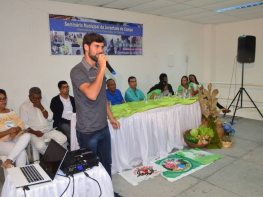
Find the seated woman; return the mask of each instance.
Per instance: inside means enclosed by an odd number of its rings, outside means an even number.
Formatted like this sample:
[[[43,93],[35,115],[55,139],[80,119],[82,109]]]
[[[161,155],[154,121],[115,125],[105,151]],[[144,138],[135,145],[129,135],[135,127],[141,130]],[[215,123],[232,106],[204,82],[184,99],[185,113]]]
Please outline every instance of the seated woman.
[[[197,90],[197,85],[201,91],[203,88],[203,84],[197,81],[197,79],[195,75],[191,74],[189,76],[189,83],[190,81],[189,86],[191,87],[192,93],[193,96],[197,95],[199,92],[199,90]]]
[[[160,94],[168,88],[168,87],[166,82],[160,82],[154,86],[148,91],[147,96],[148,99],[154,99],[155,95],[156,96],[162,95]]]
[[[187,76],[183,76],[181,79],[181,85],[178,86],[178,93],[183,90],[183,91],[187,90],[191,90],[191,86],[190,88],[188,81],[188,77]]]
[[[195,75],[191,74],[190,76],[189,74],[189,79],[190,83],[189,86],[191,87],[192,91],[192,95],[194,96],[198,94],[200,92],[197,89],[197,87],[198,85],[201,91],[203,89],[203,85],[199,82],[197,80]],[[217,107],[220,109],[222,109],[223,113],[227,113],[231,112],[230,110],[225,108],[217,102]]]
[[[4,168],[4,169],[12,167],[12,165],[15,161],[17,167],[18,166],[22,166],[26,165],[26,161],[27,155],[25,149],[30,141],[31,137],[27,132],[19,137],[15,138],[16,135],[24,128],[24,124],[19,118],[15,112],[11,110],[6,108],[7,102],[7,97],[6,92],[2,89],[0,89],[0,138],[2,138],[8,135],[9,135],[9,139],[7,140],[8,141],[0,142],[0,155],[5,156],[7,156],[7,160],[0,166]]]

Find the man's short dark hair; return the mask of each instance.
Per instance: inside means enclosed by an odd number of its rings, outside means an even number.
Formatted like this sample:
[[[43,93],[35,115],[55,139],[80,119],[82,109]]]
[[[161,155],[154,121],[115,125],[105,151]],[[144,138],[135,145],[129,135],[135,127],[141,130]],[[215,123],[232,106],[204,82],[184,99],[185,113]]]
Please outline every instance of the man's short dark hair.
[[[6,91],[2,89],[0,89],[0,94],[4,94],[4,95],[7,99]]]
[[[159,77],[160,82],[163,81],[164,78],[168,76],[166,75],[168,74],[162,73]]]
[[[63,84],[67,84],[67,82],[65,81],[60,81],[58,84],[58,88],[61,89]]]
[[[104,43],[105,41],[105,40],[103,36],[99,34],[95,33],[89,33],[89,34],[87,33],[84,37],[82,45],[84,54],[85,54],[84,44],[85,45],[86,43],[89,47],[93,42]]]
[[[41,92],[40,88],[36,87],[32,87],[29,91],[29,95],[36,94],[41,94]]]
[[[135,78],[136,80],[136,77],[132,76],[131,75],[128,79],[128,83],[130,83],[130,80]]]
[[[106,81],[106,83],[108,87],[108,82],[111,80],[115,81],[111,78]]]

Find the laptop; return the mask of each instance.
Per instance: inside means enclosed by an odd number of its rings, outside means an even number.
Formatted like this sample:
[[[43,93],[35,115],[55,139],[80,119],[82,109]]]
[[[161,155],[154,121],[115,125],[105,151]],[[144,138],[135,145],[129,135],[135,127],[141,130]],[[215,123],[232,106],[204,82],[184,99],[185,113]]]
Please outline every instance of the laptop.
[[[60,144],[53,140],[51,140],[39,164],[34,164],[21,167],[9,168],[7,171],[15,187],[17,188],[25,186],[28,186],[41,183],[48,182],[52,181],[55,177],[67,153],[67,150],[63,148]]]

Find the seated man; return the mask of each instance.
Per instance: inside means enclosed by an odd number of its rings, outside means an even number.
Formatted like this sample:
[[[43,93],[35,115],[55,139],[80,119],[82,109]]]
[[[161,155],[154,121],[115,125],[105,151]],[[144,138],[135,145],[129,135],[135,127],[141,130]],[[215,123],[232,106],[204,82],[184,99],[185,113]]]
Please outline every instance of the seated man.
[[[136,77],[132,76],[128,78],[128,84],[130,87],[126,90],[125,95],[125,101],[128,102],[139,101],[144,99],[145,97],[144,93],[140,90],[137,87],[136,89],[137,85]]]
[[[67,136],[67,140],[70,144],[70,126],[72,115],[72,114],[76,112],[74,97],[70,96],[69,93],[69,87],[67,82],[65,81],[60,81],[58,84],[58,89],[59,87],[60,94],[54,97],[51,101],[50,108],[53,113],[53,121],[54,119],[53,127],[57,127],[57,130],[61,131],[63,134]]]
[[[34,147],[43,155],[47,147],[44,141],[46,139],[48,140],[52,139],[54,140],[61,145],[63,145],[66,149],[65,144],[66,140],[67,140],[66,136],[62,133],[56,130],[52,130],[49,125],[49,122],[53,120],[52,119],[53,114],[52,113],[44,102],[41,101],[42,97],[41,96],[41,91],[38,87],[34,87],[29,90],[29,100],[23,103],[20,107],[19,113],[20,115],[21,120],[25,123],[25,128],[28,128],[28,130],[31,134],[31,141]]]
[[[116,84],[114,80],[112,79],[108,79],[107,82],[107,91],[106,89],[107,97],[108,101],[112,103],[110,104],[113,105],[125,103],[125,102],[119,89],[116,89]]]
[[[162,73],[159,77],[160,82],[164,82],[167,83],[168,87],[168,89],[163,92],[162,95],[165,96],[169,94],[167,93],[172,93],[173,96],[174,94],[174,92],[172,87],[171,84],[168,83],[168,78],[166,74],[164,73]]]

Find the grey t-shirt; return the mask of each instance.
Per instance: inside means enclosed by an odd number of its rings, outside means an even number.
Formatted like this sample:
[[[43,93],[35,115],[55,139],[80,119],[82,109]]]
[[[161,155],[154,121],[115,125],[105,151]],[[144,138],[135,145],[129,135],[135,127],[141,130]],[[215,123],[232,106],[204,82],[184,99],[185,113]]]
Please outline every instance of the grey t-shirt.
[[[85,83],[89,83],[92,84],[95,80],[99,70],[99,65],[97,64],[98,69],[94,68],[83,58],[82,61],[73,68],[72,69],[70,75],[72,82],[75,101],[77,119],[76,130],[85,133],[91,134],[96,131],[102,129],[107,126],[107,122],[106,93],[106,78],[104,75],[103,83],[97,99],[93,101],[87,98],[79,89],[80,86]]]

